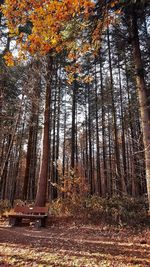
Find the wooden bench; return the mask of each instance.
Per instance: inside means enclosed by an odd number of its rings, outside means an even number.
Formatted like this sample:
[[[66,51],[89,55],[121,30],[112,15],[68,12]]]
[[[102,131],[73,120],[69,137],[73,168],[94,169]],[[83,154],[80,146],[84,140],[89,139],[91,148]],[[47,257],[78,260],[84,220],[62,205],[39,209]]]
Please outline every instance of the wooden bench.
[[[31,221],[35,221],[35,226],[39,228],[40,227],[45,227],[46,225],[46,220],[48,216],[48,207],[38,207],[20,206],[15,206],[14,210],[14,214],[10,214],[9,217],[9,224],[13,226],[20,226],[22,224],[22,220],[25,219]]]

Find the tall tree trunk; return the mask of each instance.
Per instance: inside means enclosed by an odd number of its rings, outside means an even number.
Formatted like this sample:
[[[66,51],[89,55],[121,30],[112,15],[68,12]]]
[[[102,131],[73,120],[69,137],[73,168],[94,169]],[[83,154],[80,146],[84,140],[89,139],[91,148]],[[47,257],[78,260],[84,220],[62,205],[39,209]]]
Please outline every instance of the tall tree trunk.
[[[20,105],[19,110],[17,115],[16,120],[13,131],[11,135],[11,140],[9,141],[9,145],[5,159],[4,163],[3,164],[0,176],[0,186],[2,185],[3,181],[3,176],[5,173],[6,168],[10,157],[12,146],[13,148],[13,144],[14,142],[15,136],[19,122],[21,114],[21,110],[24,97],[23,95],[22,98],[20,102]]]
[[[88,121],[87,106],[87,97],[85,93],[85,163],[86,161],[85,168],[85,175],[87,183],[88,185],[89,183],[89,161],[88,146],[89,148],[88,141]]]
[[[148,198],[149,206],[149,212],[150,210],[150,108],[148,105],[150,94],[146,88],[144,77],[143,65],[142,63],[140,47],[139,41],[138,30],[137,21],[137,17],[136,13],[133,9],[130,18],[132,37],[132,43],[133,51],[135,66],[136,77],[137,91],[139,99],[140,110],[141,118],[141,122],[143,133],[143,140],[145,152],[146,175],[147,187]]]
[[[96,175],[97,173],[96,178],[96,184],[97,182],[96,187],[96,192],[100,197],[102,194],[102,183],[101,179],[102,179],[101,175],[100,162],[100,149],[99,132],[99,127],[98,110],[98,91],[96,71],[96,62],[95,65],[95,101],[96,109],[95,113],[97,114],[95,114],[96,120],[96,155],[97,153],[96,158],[96,168],[97,166]]]
[[[106,154],[106,131],[105,114],[105,110],[104,93],[103,79],[102,66],[102,60],[100,57],[99,61],[100,73],[100,83],[101,101],[102,104],[101,104],[102,128],[102,138],[103,156],[103,170],[104,174],[102,175],[105,177],[101,178],[101,190],[102,196],[105,196],[107,191],[109,193],[111,190],[111,185],[110,187],[111,179],[108,179],[107,171]]]
[[[46,92],[45,103],[44,119],[43,140],[43,146],[42,155],[40,172],[39,177],[39,181],[37,193],[35,202],[35,206],[44,206],[46,202],[47,192],[47,183],[49,160],[49,147],[50,143],[49,134],[49,124],[50,110],[51,90],[51,82],[52,68],[53,64],[52,57],[49,56],[48,59],[48,67]]]
[[[75,138],[76,142],[75,140],[75,147],[76,161],[76,168],[78,165],[78,119],[77,121],[78,115],[78,107],[76,102],[76,120],[75,118],[76,123]]]
[[[114,96],[114,86],[113,81],[112,64],[111,54],[110,37],[109,28],[107,28],[107,36],[108,54],[109,67],[110,77],[110,85],[112,110],[113,123],[114,131],[114,140],[115,150],[114,152],[115,156],[116,180],[116,194],[119,194],[119,196],[122,192],[123,184],[121,175],[120,162],[119,148],[118,143],[118,136],[117,121],[116,110]]]
[[[128,146],[129,144],[128,151],[129,153],[127,159],[128,157],[128,167],[129,165],[128,174],[128,178],[127,189],[129,194],[133,196],[135,196],[139,193],[138,192],[136,184],[136,148],[134,131],[133,120],[133,116],[132,111],[133,113],[132,106],[132,102],[130,90],[129,77],[128,68],[127,64],[126,55],[124,55],[125,65],[126,86],[127,100],[128,109],[129,119],[129,125],[130,135],[128,132]]]
[[[33,111],[34,113],[33,109],[33,105],[34,105],[32,102],[32,113],[30,118],[29,127],[28,143],[27,148],[26,165],[24,180],[23,189],[23,199],[25,200],[27,199],[28,185],[30,172],[32,152],[32,147],[33,131],[33,123],[34,125],[33,116],[34,118]]]
[[[58,164],[59,155],[60,141],[60,115],[61,95],[60,96],[61,90],[61,82],[59,77],[58,91],[58,95],[57,108],[57,133],[56,148],[56,182],[58,185],[60,181],[59,180],[59,173],[58,169],[61,167]],[[60,70],[60,76],[61,74],[61,68]],[[57,191],[57,195],[58,197],[58,193]]]
[[[87,84],[88,96],[88,135],[89,151],[89,163],[88,161],[89,169],[89,178],[90,190],[90,194],[93,195],[94,191],[93,170],[92,153],[92,132],[91,117],[91,108],[90,89],[89,84]]]
[[[127,174],[126,161],[126,155],[125,138],[125,128],[124,119],[123,102],[122,89],[121,72],[119,64],[120,64],[119,55],[118,53],[118,70],[119,86],[120,100],[120,104],[121,120],[121,125],[122,129],[121,134],[122,152],[123,171],[122,184],[123,193],[127,194],[127,186],[126,188],[127,182],[127,176],[126,178]]]
[[[111,115],[110,117],[110,111],[108,106],[108,123],[107,121],[108,125],[107,129],[108,133],[108,151],[109,167],[109,177],[108,175],[109,181],[109,196],[113,195],[115,192],[115,184],[113,171],[112,156],[112,150],[111,145],[112,141],[111,138],[112,140],[111,135],[111,127],[110,123],[112,119]]]
[[[56,184],[57,183],[56,180],[56,168],[57,170],[56,161],[56,115],[57,117],[56,112],[56,108],[57,102],[56,104],[57,96],[57,80],[58,78],[56,73],[55,89],[54,96],[54,104],[53,111],[54,109],[53,116],[53,126],[52,143],[52,163],[51,178],[52,182]],[[57,197],[57,190],[56,186],[53,186],[52,189],[52,199],[56,199]]]
[[[19,181],[19,177],[18,176],[20,163],[22,152],[23,138],[24,134],[25,120],[25,115],[24,118],[22,126],[22,131],[21,129],[20,135],[18,132],[18,137],[16,141],[15,148],[16,151],[14,153],[14,159],[13,163],[14,167],[12,179],[11,183],[12,189],[11,187],[10,202],[12,206],[13,206],[15,198],[17,198],[18,197],[16,193],[18,192],[16,192],[19,186],[18,181]]]
[[[7,180],[8,174],[7,176],[8,170],[8,159],[7,162],[6,162],[2,177],[1,176],[2,180],[2,183],[0,184],[1,188],[0,186],[0,194],[1,192],[0,197],[1,198],[4,200],[5,199],[6,189]],[[11,139],[11,134],[9,134],[8,139],[8,150],[10,145]]]
[[[77,88],[76,75],[74,75],[75,77],[73,90],[72,103],[72,121],[71,136],[71,169],[74,169],[75,165],[75,143],[76,145],[75,135],[76,127],[75,123],[76,107],[76,94]]]
[[[62,130],[64,131],[63,134],[63,156],[62,169],[62,173],[64,177],[65,172],[66,158],[65,149],[66,151],[66,125],[67,119],[66,104],[66,98],[65,100],[64,114],[64,118],[63,121],[64,119],[63,125],[64,129]]]
[[[41,79],[38,79],[37,85],[33,88],[31,103],[31,108],[29,122],[29,126],[28,143],[27,148],[26,163],[24,179],[23,188],[23,198],[24,200],[29,199],[33,200],[35,196],[35,178],[36,170],[37,152],[36,154],[37,146],[37,140],[38,128],[39,108],[40,95]]]

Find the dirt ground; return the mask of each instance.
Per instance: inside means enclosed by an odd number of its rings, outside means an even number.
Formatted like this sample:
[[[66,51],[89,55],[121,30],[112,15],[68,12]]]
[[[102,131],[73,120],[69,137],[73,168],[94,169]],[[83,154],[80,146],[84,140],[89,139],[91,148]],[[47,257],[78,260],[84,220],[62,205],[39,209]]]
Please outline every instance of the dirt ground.
[[[130,227],[125,228],[102,225],[94,225],[71,222],[61,222],[50,225],[45,228],[36,229],[33,225],[24,225],[20,227],[10,227],[7,220],[0,220],[0,266],[4,267],[17,266],[21,267],[24,266],[28,267],[33,266],[42,267],[53,266],[61,267],[63,266],[70,267],[74,266],[79,267],[95,267],[99,266],[106,267],[116,267],[134,266],[139,267],[150,266],[150,229],[146,228],[137,229]]]

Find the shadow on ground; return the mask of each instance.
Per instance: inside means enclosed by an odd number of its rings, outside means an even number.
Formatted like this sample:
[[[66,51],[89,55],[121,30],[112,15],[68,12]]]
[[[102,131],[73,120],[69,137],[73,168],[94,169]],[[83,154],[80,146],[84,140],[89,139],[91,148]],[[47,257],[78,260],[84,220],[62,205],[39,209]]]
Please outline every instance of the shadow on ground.
[[[116,229],[112,229],[93,226],[80,226],[72,225],[54,226],[44,229],[38,230],[32,227],[10,227],[6,225],[5,227],[0,227],[0,247],[1,255],[0,266],[44,266],[86,266],[115,266],[119,267],[130,266],[137,266],[139,267],[150,266],[150,231],[147,230],[135,232],[132,230]]]

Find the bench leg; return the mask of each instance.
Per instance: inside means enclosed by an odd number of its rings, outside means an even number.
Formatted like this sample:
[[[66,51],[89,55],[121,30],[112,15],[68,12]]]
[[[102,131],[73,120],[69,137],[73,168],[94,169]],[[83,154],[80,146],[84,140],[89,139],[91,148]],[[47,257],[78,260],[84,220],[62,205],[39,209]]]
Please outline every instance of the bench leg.
[[[42,226],[42,227],[46,227],[46,220],[47,218],[46,217],[41,220]]]
[[[46,218],[43,218],[36,220],[35,225],[36,228],[39,228],[47,226],[46,225]]]
[[[42,225],[42,221],[43,220],[40,219],[36,220],[35,225],[36,228],[40,228]]]
[[[16,221],[16,218],[13,218],[9,217],[9,225],[14,226]]]
[[[14,226],[20,226],[22,222],[22,218],[17,218],[13,217],[15,218],[11,217],[9,219],[9,225]]]

